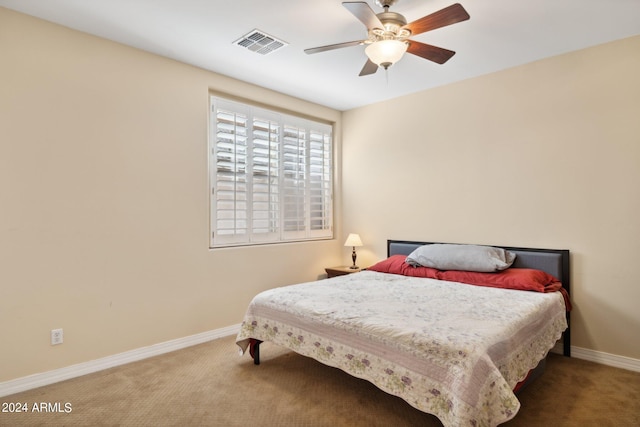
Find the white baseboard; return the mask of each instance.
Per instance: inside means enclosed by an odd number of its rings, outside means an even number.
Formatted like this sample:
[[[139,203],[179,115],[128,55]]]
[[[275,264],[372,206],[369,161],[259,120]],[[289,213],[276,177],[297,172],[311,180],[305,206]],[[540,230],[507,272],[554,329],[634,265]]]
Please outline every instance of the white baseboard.
[[[610,366],[638,372],[640,372],[640,359],[636,359],[612,354],[578,347],[571,347],[571,356],[577,358],[594,362]]]
[[[620,368],[637,372],[640,372],[640,359],[636,359],[612,354],[579,347],[571,346],[571,356],[580,359],[618,368]],[[559,343],[550,351],[554,353],[563,354],[563,350],[562,343]]]
[[[42,373],[32,375],[0,383],[0,397],[6,396],[73,378],[170,352],[235,334],[239,331],[240,324],[230,326],[157,344],[78,364]],[[573,346],[571,350],[572,357],[623,369],[640,372],[640,360]],[[553,347],[552,352],[562,354],[562,343]]]
[[[6,396],[47,385],[129,363],[181,349],[239,333],[240,324],[201,333],[145,347],[140,348],[106,357],[42,373],[35,374],[0,383],[0,397]]]

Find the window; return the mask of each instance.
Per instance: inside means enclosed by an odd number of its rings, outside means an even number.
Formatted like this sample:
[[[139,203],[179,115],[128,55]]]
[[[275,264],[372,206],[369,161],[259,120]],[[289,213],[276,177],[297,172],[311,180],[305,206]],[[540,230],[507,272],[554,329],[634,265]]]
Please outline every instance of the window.
[[[215,247],[333,238],[332,213],[332,126],[327,124],[280,113],[216,97],[211,97],[210,156],[209,164],[211,189],[210,247]]]

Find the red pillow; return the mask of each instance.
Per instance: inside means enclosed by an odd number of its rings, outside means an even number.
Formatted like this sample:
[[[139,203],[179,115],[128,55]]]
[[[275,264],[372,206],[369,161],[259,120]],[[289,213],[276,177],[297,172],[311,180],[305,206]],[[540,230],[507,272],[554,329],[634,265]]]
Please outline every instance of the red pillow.
[[[406,255],[393,255],[388,258],[379,262],[376,264],[368,268],[368,270],[385,273],[396,274],[414,277],[433,278],[433,279],[437,278],[439,270],[427,267],[414,267],[406,263]]]
[[[490,273],[451,270],[438,272],[437,278],[443,280],[485,286],[519,290],[543,292],[551,292],[558,291],[561,287],[561,283],[553,276],[543,271],[539,270],[523,268],[510,268],[500,272]]]
[[[414,277],[423,277],[483,286],[542,292],[551,292],[559,290],[561,284],[555,277],[541,270],[522,268],[511,268],[498,272],[477,272],[454,270],[439,270],[428,267],[414,267],[405,262],[406,255],[393,255],[368,268],[368,270]]]

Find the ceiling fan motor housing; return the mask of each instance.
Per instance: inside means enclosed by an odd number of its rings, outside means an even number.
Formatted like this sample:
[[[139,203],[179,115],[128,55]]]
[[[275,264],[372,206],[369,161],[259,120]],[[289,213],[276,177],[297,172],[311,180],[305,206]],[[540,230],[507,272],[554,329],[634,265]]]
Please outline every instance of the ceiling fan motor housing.
[[[407,23],[407,22],[403,15],[398,13],[385,11],[376,15],[383,25],[383,28],[371,28],[369,31],[371,41],[376,41],[392,39],[393,40],[403,40],[409,37],[411,33],[408,29],[403,28]]]
[[[407,22],[403,15],[398,13],[385,11],[376,15],[386,28],[392,26],[397,28],[403,26],[407,24]]]

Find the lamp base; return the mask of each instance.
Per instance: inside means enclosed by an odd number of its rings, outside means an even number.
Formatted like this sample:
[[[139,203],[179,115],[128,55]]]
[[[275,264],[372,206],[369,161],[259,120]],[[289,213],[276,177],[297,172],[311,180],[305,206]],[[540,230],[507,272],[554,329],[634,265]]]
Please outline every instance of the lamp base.
[[[353,265],[349,268],[352,269],[358,269],[357,265],[356,264],[357,255],[356,252],[355,247],[356,246],[352,247],[352,261]]]

